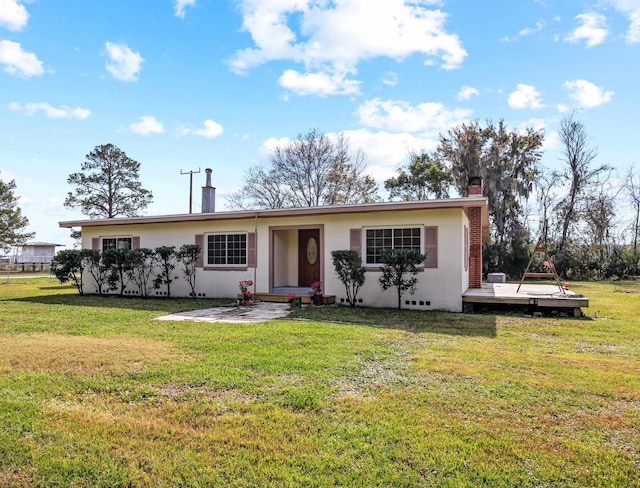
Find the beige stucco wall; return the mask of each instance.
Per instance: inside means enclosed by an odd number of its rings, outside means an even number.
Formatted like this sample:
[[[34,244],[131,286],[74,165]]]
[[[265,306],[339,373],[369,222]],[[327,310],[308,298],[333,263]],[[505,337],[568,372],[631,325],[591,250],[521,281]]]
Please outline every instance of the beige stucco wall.
[[[205,221],[197,222],[89,227],[82,228],[83,247],[90,248],[93,238],[119,236],[140,236],[140,247],[153,248],[163,245],[177,246],[195,243],[195,234],[206,234],[212,232],[235,233],[257,231],[257,269],[216,271],[197,269],[197,291],[208,297],[233,297],[237,294],[239,280],[254,279],[256,292],[269,292],[270,229],[281,229],[273,234],[273,251],[279,265],[273,269],[273,286],[295,285],[297,281],[297,232],[293,229],[298,226],[322,226],[324,239],[322,280],[325,294],[336,295],[338,303],[346,297],[343,284],[338,280],[333,270],[331,250],[350,249],[350,229],[363,228],[362,238],[367,227],[438,226],[438,269],[426,269],[418,274],[419,282],[414,296],[406,294],[403,298],[403,308],[461,310],[462,306],[461,294],[467,289],[468,272],[464,270],[464,226],[468,221],[462,208],[414,210],[312,216],[252,219]],[[371,271],[366,273],[366,281],[358,296],[365,306],[396,307],[397,299],[395,288],[383,292],[378,283],[379,271]],[[187,283],[181,277],[172,284],[172,296],[187,295],[190,291]],[[90,293],[96,290],[88,276],[86,291]],[[405,305],[404,300],[416,301],[416,305]]]

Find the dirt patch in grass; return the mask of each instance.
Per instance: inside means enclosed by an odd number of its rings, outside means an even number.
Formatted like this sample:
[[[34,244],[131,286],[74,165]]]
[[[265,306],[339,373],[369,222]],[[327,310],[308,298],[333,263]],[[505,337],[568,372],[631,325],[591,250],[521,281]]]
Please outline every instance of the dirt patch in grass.
[[[198,401],[202,399],[235,402],[245,404],[259,399],[258,395],[253,395],[236,389],[228,390],[211,388],[204,386],[186,386],[171,383],[155,388],[158,394],[158,399],[157,403],[165,399],[177,402]]]
[[[0,369],[10,370],[62,373],[81,373],[88,374],[98,372],[139,372],[146,364],[179,358],[180,354],[171,343],[124,336],[116,336],[104,338],[50,334],[23,334],[0,337],[0,349],[3,353],[0,357]]]

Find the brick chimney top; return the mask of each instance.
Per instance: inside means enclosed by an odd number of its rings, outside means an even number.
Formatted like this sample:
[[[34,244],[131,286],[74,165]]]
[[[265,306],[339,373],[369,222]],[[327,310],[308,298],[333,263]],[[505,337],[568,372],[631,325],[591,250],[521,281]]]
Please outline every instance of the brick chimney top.
[[[482,182],[482,178],[478,176],[473,176],[469,178],[468,185],[468,196],[482,196],[483,190]]]

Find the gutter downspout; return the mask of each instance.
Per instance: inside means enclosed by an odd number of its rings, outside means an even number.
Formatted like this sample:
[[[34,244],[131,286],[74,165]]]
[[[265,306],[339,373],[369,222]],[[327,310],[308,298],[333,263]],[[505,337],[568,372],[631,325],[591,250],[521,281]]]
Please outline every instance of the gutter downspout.
[[[255,265],[253,269],[254,270],[253,275],[253,294],[255,298],[256,292],[256,287],[257,265],[258,243],[258,231],[257,227],[258,217],[258,213],[256,210],[255,215],[254,225],[255,243],[255,258],[256,260]]]

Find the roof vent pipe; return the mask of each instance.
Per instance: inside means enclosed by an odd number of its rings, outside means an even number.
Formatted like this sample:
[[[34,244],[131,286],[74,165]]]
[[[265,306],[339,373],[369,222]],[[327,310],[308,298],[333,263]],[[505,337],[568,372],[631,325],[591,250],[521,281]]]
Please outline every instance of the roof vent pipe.
[[[205,170],[206,176],[206,185],[202,189],[202,202],[201,209],[202,213],[211,213],[215,212],[215,192],[216,188],[211,186],[211,175],[212,171],[209,167]]]

